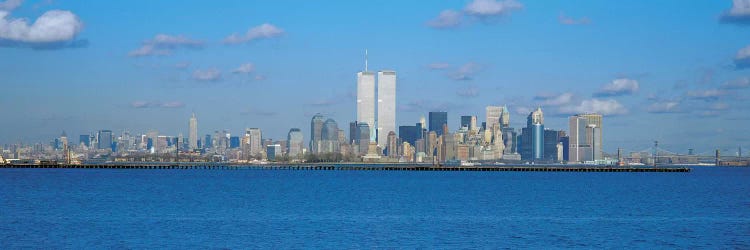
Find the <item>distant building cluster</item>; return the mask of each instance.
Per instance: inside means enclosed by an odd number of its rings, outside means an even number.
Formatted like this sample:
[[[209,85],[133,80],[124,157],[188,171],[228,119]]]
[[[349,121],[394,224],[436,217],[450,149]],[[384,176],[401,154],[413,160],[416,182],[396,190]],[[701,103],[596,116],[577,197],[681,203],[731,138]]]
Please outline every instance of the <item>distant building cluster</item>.
[[[389,69],[371,73],[365,65],[365,70],[357,73],[356,118],[348,124],[348,132],[337,121],[318,113],[311,118],[309,134],[305,134],[301,128],[291,128],[284,139],[274,140],[264,137],[261,128],[247,128],[242,134],[232,134],[226,130],[216,130],[212,133],[200,134],[198,117],[193,113],[188,121],[188,135],[185,139],[182,134],[175,136],[164,135],[154,130],[139,135],[124,131],[117,134],[105,129],[79,136],[76,142],[69,140],[65,133],[48,145],[39,144],[6,146],[0,155],[6,158],[40,158],[79,161],[199,161],[242,162],[271,161],[337,161],[446,163],[473,162],[529,162],[552,163],[565,162],[580,163],[604,161],[602,116],[598,114],[582,114],[569,117],[569,131],[546,129],[542,108],[537,108],[526,117],[526,126],[517,130],[510,126],[510,113],[506,106],[487,106],[485,110],[486,120],[480,124],[476,115],[462,115],[455,129],[448,121],[449,114],[444,111],[432,111],[418,121],[407,125],[396,126],[396,97],[397,73]]]

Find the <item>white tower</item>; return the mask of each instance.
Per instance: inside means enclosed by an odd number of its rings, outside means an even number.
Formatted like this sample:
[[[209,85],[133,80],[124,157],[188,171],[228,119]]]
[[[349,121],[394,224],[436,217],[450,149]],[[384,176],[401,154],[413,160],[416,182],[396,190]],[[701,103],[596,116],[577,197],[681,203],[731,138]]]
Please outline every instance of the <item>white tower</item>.
[[[370,140],[375,142],[375,131],[377,127],[375,123],[375,76],[373,72],[367,71],[367,53],[366,51],[365,62],[365,70],[357,73],[357,122],[369,124],[370,130]]]
[[[198,138],[197,125],[197,119],[194,113],[193,112],[192,116],[189,121],[189,149],[193,150],[198,148],[197,143]]]
[[[378,74],[378,90],[377,94],[378,98],[377,115],[377,131],[378,145],[382,147],[386,146],[387,139],[389,132],[396,132],[396,71],[380,71]]]

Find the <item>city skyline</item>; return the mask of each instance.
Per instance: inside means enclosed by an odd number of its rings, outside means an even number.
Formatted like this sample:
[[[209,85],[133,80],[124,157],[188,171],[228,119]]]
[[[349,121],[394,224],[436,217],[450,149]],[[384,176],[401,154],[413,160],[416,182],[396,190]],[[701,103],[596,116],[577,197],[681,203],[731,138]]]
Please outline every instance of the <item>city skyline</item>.
[[[239,135],[246,128],[261,128],[265,138],[285,139],[291,127],[306,131],[311,116],[319,112],[339,122],[339,128],[356,119],[354,72],[361,71],[362,50],[369,49],[370,69],[393,69],[398,75],[395,126],[412,125],[430,111],[447,111],[451,132],[459,125],[461,116],[476,116],[478,121],[485,121],[485,106],[507,106],[511,114],[511,127],[523,128],[526,115],[539,106],[545,111],[545,128],[567,130],[570,115],[593,112],[605,115],[604,151],[612,152],[618,147],[634,150],[646,148],[656,139],[671,149],[686,152],[689,147],[701,152],[716,148],[731,149],[749,145],[748,133],[744,133],[750,118],[741,111],[748,107],[748,45],[741,1],[692,2],[688,7],[676,2],[658,3],[620,2],[616,10],[604,3],[573,4],[568,2],[498,1],[456,1],[426,6],[406,2],[399,8],[370,7],[374,18],[360,19],[349,11],[360,8],[365,3],[343,2],[286,17],[283,13],[292,5],[308,4],[284,1],[256,6],[252,3],[204,6],[197,2],[187,2],[170,10],[171,4],[144,2],[133,6],[117,3],[93,3],[26,1],[17,6],[6,0],[0,9],[0,27],[25,17],[29,24],[44,18],[60,18],[61,32],[52,37],[14,36],[0,28],[0,55],[0,72],[4,95],[0,102],[4,115],[14,121],[0,125],[0,144],[46,142],[66,131],[74,142],[77,135],[106,129],[118,135],[122,130],[193,136],[185,121],[194,112],[200,119],[197,138],[225,129]],[[496,4],[518,3],[519,8],[494,9],[477,7],[476,2]],[[196,18],[171,22],[144,21],[178,17],[183,10]],[[137,11],[138,5],[165,10],[161,12]],[[639,11],[636,17],[609,14],[629,11]],[[660,9],[674,10],[673,16],[665,16]],[[391,20],[377,20],[377,15],[388,15]],[[335,33],[341,42],[326,38]],[[340,25],[341,19],[354,21]],[[316,18],[310,24],[304,18]],[[116,35],[115,30],[127,31]]]

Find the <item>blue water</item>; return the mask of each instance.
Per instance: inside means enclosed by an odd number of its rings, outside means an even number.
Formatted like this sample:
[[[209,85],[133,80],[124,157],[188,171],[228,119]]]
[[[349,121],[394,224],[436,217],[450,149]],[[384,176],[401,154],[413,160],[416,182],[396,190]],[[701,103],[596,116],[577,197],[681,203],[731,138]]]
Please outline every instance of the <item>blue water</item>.
[[[362,171],[178,170],[12,169],[0,169],[0,248],[354,248],[474,248],[478,247],[551,248],[750,248],[750,168],[697,168],[690,173],[432,172]]]

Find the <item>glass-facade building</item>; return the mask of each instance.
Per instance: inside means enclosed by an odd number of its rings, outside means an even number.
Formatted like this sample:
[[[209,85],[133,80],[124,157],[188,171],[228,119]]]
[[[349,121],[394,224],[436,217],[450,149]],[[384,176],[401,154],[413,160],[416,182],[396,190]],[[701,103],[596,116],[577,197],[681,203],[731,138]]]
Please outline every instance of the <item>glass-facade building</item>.
[[[448,131],[443,131],[444,127],[445,126],[442,126],[447,124],[447,112],[429,112],[428,116],[429,130],[430,131],[435,131],[438,136],[445,134]]]

